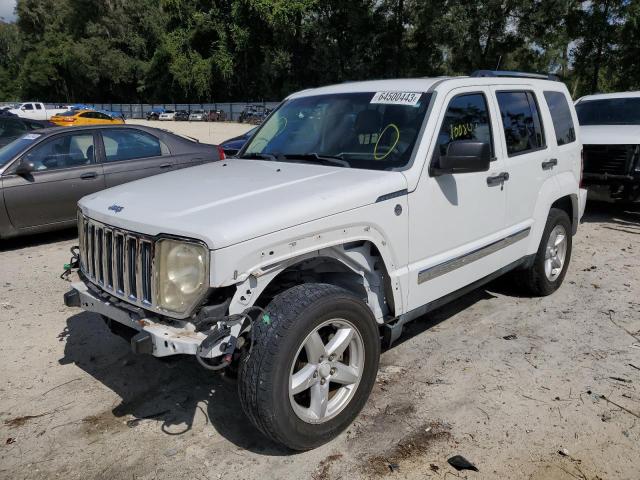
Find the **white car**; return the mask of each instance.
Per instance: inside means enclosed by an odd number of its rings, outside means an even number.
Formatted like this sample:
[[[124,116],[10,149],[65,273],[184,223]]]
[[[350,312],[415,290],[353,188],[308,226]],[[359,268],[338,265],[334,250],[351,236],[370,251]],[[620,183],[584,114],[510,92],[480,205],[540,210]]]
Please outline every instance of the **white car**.
[[[195,110],[189,114],[188,120],[191,121],[203,121],[204,119],[204,112],[201,110]]]
[[[584,181],[594,199],[632,201],[640,199],[640,91],[585,96],[576,101],[575,106],[581,127],[584,150]]]
[[[381,344],[396,341],[404,324],[506,272],[514,272],[531,295],[549,295],[560,287],[568,268],[572,245],[584,204],[580,189],[581,149],[577,119],[566,85],[540,76],[505,72],[480,72],[470,77],[387,80],[345,83],[290,94],[240,151],[237,158],[145,179],[87,196],[79,202],[79,280],[66,295],[64,303],[103,315],[109,324],[129,331],[133,350],[160,357],[190,353],[209,370],[236,369],[241,405],[250,420],[269,438],[298,451],[313,448],[334,437],[351,423],[366,402],[376,378]]]
[[[24,118],[36,120],[49,120],[50,117],[68,111],[68,107],[57,109],[47,109],[43,103],[39,102],[24,102],[8,110],[9,112]]]
[[[176,111],[168,110],[163,112],[158,116],[158,120],[161,121],[170,121],[175,120]]]

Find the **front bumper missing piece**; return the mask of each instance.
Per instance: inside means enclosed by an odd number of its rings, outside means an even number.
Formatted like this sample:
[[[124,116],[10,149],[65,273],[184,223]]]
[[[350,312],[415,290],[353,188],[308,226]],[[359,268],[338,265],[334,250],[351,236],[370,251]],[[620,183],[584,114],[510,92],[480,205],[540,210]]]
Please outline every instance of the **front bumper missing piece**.
[[[116,299],[105,298],[94,292],[83,282],[76,282],[71,284],[71,290],[64,295],[65,305],[69,307],[79,307],[87,311],[99,314],[116,328],[111,328],[114,332],[121,326],[131,330],[131,345],[134,353],[146,353],[158,357],[165,357],[179,354],[198,355],[205,358],[214,358],[222,354],[218,348],[209,346],[201,349],[201,344],[208,337],[204,332],[196,332],[193,325],[184,321],[175,321],[176,327],[161,322],[156,318],[148,316],[144,310],[125,306],[118,306],[121,302]]]

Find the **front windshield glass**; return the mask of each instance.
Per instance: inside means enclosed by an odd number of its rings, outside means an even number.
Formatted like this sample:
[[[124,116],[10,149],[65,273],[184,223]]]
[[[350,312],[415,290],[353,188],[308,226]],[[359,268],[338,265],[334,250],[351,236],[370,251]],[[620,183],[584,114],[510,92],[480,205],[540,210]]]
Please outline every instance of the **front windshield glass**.
[[[408,164],[429,104],[431,94],[412,92],[359,92],[353,93],[330,94],[297,98],[286,101],[261,127],[242,153],[241,158],[259,158],[268,160],[310,162],[337,165],[347,167],[382,170],[403,167]]]
[[[8,163],[40,137],[40,135],[35,133],[28,133],[1,148],[0,149],[0,168],[4,167]]]
[[[580,102],[575,106],[580,125],[640,125],[640,98],[612,98],[614,99],[590,100]]]

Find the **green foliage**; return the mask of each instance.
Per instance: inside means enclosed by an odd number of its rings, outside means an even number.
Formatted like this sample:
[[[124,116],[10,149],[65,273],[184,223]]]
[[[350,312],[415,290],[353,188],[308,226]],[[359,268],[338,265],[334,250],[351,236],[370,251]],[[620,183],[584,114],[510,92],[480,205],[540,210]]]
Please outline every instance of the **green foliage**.
[[[499,61],[502,69],[558,72],[576,96],[592,92],[640,88],[640,1],[617,0],[397,0],[17,0],[17,24],[0,23],[0,100],[37,99],[48,101],[177,102],[278,99],[295,90],[330,83],[363,79],[412,76],[459,75],[481,68],[494,69]]]

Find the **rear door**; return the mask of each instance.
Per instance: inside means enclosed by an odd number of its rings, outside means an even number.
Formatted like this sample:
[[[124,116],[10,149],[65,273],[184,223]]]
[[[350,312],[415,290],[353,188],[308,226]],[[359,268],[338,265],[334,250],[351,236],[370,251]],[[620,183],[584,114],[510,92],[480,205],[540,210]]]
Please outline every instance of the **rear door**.
[[[505,149],[505,165],[509,180],[505,183],[506,197],[506,222],[509,234],[518,236],[522,239],[505,249],[505,254],[509,262],[514,262],[526,255],[534,220],[534,213],[542,186],[551,176],[551,169],[547,167],[558,158],[555,145],[549,143],[549,120],[540,106],[544,99],[541,91],[531,85],[511,85],[507,87],[493,87],[496,102],[501,118],[501,127],[498,132]]]
[[[101,141],[101,159],[103,163],[106,185],[110,187],[142,178],[170,171],[175,168],[175,160],[170,154],[169,148],[157,137],[147,132],[133,128],[99,129]]]
[[[101,165],[97,163],[94,155],[96,139],[92,131],[82,130],[74,133],[65,133],[46,139],[26,152],[23,157],[34,164],[35,170],[29,175],[19,175],[15,173],[16,164],[9,168],[3,177],[3,187],[5,203],[11,223],[17,228],[24,229],[49,224],[69,222],[75,219],[78,200],[84,196],[106,188]]]

